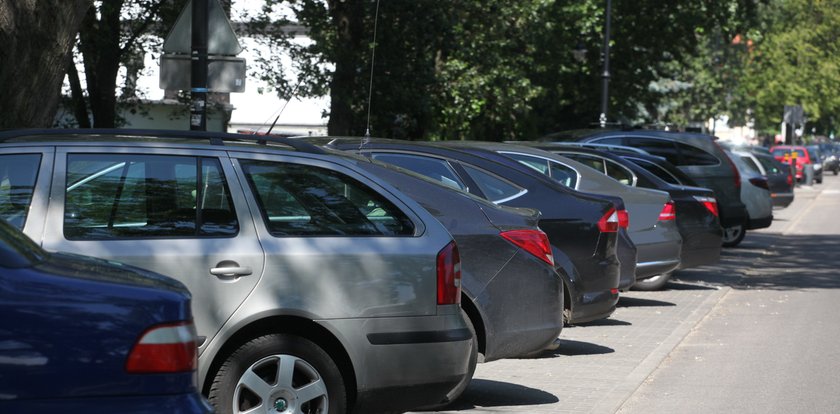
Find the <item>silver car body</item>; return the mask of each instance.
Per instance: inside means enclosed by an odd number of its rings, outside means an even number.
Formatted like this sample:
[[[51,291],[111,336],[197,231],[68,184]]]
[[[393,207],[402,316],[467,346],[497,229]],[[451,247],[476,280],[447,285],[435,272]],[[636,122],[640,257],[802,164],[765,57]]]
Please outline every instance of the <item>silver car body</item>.
[[[436,403],[423,398],[423,391],[432,390],[442,395],[466,375],[471,340],[458,304],[438,305],[436,298],[436,256],[453,238],[427,210],[388,184],[372,180],[350,161],[331,156],[290,151],[280,146],[237,144],[212,145],[195,139],[145,142],[141,139],[112,139],[82,132],[68,138],[37,137],[0,144],[0,156],[14,154],[40,154],[41,163],[23,232],[47,249],[81,253],[124,262],[168,275],[184,283],[192,293],[195,323],[200,338],[199,382],[207,391],[212,372],[234,344],[263,332],[288,332],[307,335],[329,351],[340,367],[349,366],[348,393],[355,389],[359,400],[374,404],[388,398],[426,404]],[[72,240],[65,236],[65,215],[71,213],[65,203],[67,194],[95,181],[99,172],[79,181],[67,183],[68,158],[81,154],[107,156],[118,160],[125,156],[158,157],[194,157],[218,162],[236,215],[239,230],[230,237],[181,237]],[[415,232],[406,236],[356,236],[278,237],[271,234],[259,212],[260,205],[243,172],[243,164],[255,162],[321,168],[363,184],[393,205],[411,221]],[[394,389],[408,392],[400,397],[393,397]]]
[[[736,151],[727,151],[727,155],[729,155],[733,162],[739,170],[741,177],[741,198],[747,209],[748,215],[748,223],[772,221],[773,201],[769,189],[757,186],[750,182],[750,178],[760,178],[766,181],[766,179],[758,168],[758,163],[746,163],[742,157],[751,157],[750,152]]]

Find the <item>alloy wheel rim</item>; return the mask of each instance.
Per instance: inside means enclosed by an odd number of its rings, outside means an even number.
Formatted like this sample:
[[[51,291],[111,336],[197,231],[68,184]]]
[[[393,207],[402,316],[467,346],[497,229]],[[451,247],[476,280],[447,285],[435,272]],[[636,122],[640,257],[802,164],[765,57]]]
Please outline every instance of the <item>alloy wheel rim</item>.
[[[740,234],[742,230],[742,225],[735,225],[737,226],[728,227],[724,229],[724,233],[723,238],[724,242],[730,242],[736,240]]]
[[[240,376],[235,389],[232,404],[232,413],[295,414],[325,414],[329,411],[327,389],[324,379],[312,365],[297,356],[281,354],[263,358],[253,364]]]

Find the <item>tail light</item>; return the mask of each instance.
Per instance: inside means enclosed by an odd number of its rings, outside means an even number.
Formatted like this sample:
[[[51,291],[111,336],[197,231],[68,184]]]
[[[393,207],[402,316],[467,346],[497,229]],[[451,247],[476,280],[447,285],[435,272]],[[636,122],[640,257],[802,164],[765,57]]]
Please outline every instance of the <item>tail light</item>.
[[[617,210],[618,222],[619,227],[625,229],[629,228],[629,213],[625,210],[627,209],[619,209],[621,210]]]
[[[619,219],[618,214],[615,208],[610,208],[604,215],[597,223],[599,230],[604,233],[617,232],[619,228]]]
[[[459,304],[461,299],[461,262],[457,246],[453,240],[437,254],[437,301],[438,305]]]
[[[754,177],[749,179],[749,182],[757,187],[769,190],[769,187],[768,182],[765,178],[759,177]]]
[[[552,266],[554,266],[554,259],[549,241],[545,233],[539,230],[513,230],[500,233],[500,236]]]
[[[694,199],[700,203],[710,212],[717,217],[719,216],[718,206],[715,197],[710,197],[694,196]]]
[[[734,180],[736,189],[740,190],[741,186],[741,179],[740,174],[737,168],[732,160],[726,154],[717,142],[713,139],[713,143],[724,155],[723,157],[730,167],[733,172],[734,176]]]
[[[197,334],[192,322],[181,322],[183,323],[156,325],[146,330],[134,345],[127,359],[125,368],[128,373],[136,374],[143,373],[163,373],[186,372],[195,370],[197,366]]]
[[[794,186],[793,185],[793,178],[791,174],[787,174],[786,179],[787,185],[790,187]]]
[[[659,215],[659,221],[667,221],[676,219],[676,211],[675,206],[673,201],[669,201],[664,204],[662,209]]]

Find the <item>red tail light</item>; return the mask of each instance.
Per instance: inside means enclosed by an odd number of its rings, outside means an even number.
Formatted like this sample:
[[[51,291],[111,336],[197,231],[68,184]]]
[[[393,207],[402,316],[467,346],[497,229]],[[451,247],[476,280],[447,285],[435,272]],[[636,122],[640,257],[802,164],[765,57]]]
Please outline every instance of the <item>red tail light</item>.
[[[787,185],[792,187],[793,185],[793,178],[791,174],[788,174],[786,177],[786,179]]]
[[[769,190],[769,187],[768,182],[765,178],[759,177],[754,177],[749,179],[749,182],[757,187]]]
[[[461,263],[457,246],[453,240],[437,254],[437,301],[438,305],[459,304],[461,299]]]
[[[500,236],[552,266],[554,266],[554,259],[549,241],[545,233],[539,230],[513,230],[500,233]]]
[[[197,337],[193,322],[183,322],[183,323],[159,325],[151,327],[143,333],[132,349],[127,359],[125,368],[128,373],[136,374],[141,373],[162,373],[185,372],[196,370],[197,364]]]
[[[715,197],[710,197],[694,196],[695,200],[702,204],[707,210],[717,217],[719,216],[718,206]]]
[[[662,210],[659,215],[659,221],[667,221],[676,219],[676,210],[673,201],[668,201],[670,202],[665,203]]]
[[[615,208],[611,208],[610,210],[606,212],[604,216],[599,220],[597,224],[600,231],[604,233],[617,232],[619,228],[619,219],[618,214]]]
[[[620,228],[624,228],[625,229],[629,228],[629,213],[624,209],[620,209],[622,210],[617,210],[618,220],[618,224]]]

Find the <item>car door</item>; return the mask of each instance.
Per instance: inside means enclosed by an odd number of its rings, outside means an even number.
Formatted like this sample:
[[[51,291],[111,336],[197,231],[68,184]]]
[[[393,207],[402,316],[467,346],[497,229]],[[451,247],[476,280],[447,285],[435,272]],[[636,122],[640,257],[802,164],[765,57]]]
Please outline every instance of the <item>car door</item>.
[[[293,309],[317,319],[434,315],[437,311],[434,295],[436,290],[435,270],[428,265],[451,237],[436,226],[427,228],[417,213],[398,196],[370,178],[340,164],[320,159],[269,154],[231,153],[240,179],[255,217],[260,240],[267,254],[265,276],[258,289],[259,307]]]
[[[202,346],[211,339],[256,286],[263,272],[264,256],[241,188],[229,160],[223,152],[131,147],[120,148],[84,147],[58,147],[56,153],[51,198],[43,242],[45,249],[80,253],[118,261],[159,272],[177,279],[186,285],[193,295],[193,314]]]

